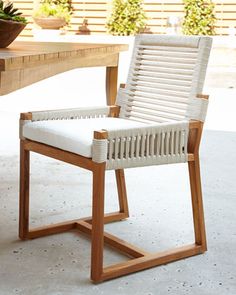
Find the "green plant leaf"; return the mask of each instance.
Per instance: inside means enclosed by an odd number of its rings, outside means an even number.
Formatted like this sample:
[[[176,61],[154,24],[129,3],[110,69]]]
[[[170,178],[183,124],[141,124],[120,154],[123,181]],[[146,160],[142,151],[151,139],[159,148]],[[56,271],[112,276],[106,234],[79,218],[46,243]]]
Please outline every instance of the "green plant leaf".
[[[112,10],[111,14],[108,19],[106,25],[108,32],[114,35],[119,35],[123,36],[128,35],[133,35],[138,33],[145,28],[147,19],[143,9],[143,0],[113,0]]]
[[[183,33],[187,35],[214,35],[215,33],[214,27],[216,19],[214,12],[215,5],[214,4],[211,0],[183,0],[184,6],[185,15],[184,20],[182,26]]]
[[[0,19],[9,20],[25,23],[27,23],[27,21],[25,17],[21,16],[22,14],[22,12],[19,12],[18,9],[13,7],[13,3],[11,2],[5,4],[2,0],[0,0]]]

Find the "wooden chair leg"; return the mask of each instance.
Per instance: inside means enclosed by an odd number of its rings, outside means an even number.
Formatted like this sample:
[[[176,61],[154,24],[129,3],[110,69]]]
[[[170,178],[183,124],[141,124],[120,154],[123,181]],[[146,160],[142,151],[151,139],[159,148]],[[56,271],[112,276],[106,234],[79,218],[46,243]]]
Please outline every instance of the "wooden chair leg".
[[[102,275],[103,269],[103,259],[104,237],[104,196],[105,174],[105,163],[97,164],[93,172],[93,193],[92,216],[92,229],[91,244],[92,242],[91,249],[91,279],[95,282],[100,281]]]
[[[194,223],[195,241],[197,245],[201,245],[202,247],[202,252],[206,251],[207,249],[206,234],[205,229],[204,214],[202,197],[201,184],[200,171],[199,156],[195,154],[195,160],[193,161],[189,161],[188,163],[190,182],[191,193],[192,201],[193,219]]]
[[[19,237],[22,239],[27,239],[28,234],[29,230],[29,191],[30,183],[29,179],[30,167],[30,156],[29,151],[24,149],[24,142],[25,141],[21,140],[20,145],[20,191],[19,212]]]
[[[120,212],[125,214],[124,218],[128,218],[129,217],[129,213],[128,204],[126,187],[125,178],[124,169],[119,169],[115,170],[117,186],[118,195]]]

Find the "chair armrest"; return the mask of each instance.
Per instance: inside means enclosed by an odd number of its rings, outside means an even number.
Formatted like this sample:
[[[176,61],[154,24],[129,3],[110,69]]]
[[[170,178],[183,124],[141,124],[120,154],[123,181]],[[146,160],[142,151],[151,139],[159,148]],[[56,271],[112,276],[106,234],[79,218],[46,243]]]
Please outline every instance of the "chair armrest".
[[[117,169],[130,167],[160,164],[184,162],[188,160],[188,148],[189,121],[182,121],[180,122],[148,125],[143,127],[113,130],[103,130],[94,132],[93,153],[93,162],[102,162],[106,161],[107,169]],[[192,123],[196,128],[197,122]]]
[[[143,127],[115,130],[103,130],[94,132],[93,149],[92,161],[99,163],[106,162],[106,169],[118,169],[131,167],[161,164],[178,163],[182,162],[193,161],[195,156],[198,156],[198,150],[203,123],[199,121],[183,121],[175,123],[148,125]]]
[[[207,100],[209,99],[209,95],[203,94],[197,94],[196,96],[197,98],[201,98]]]
[[[25,113],[21,113],[20,118],[22,120],[40,121],[47,120],[54,120],[71,119],[88,118],[92,118],[106,116],[118,116],[119,114],[120,107],[118,106],[105,106],[103,107],[92,107],[80,108],[62,109],[56,110],[38,111]]]

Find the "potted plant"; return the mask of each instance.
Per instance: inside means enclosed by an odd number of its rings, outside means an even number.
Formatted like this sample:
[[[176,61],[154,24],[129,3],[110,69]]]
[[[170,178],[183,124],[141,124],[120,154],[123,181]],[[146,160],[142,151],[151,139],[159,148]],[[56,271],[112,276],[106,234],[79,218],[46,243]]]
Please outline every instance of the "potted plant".
[[[109,33],[113,35],[124,36],[134,35],[144,30],[146,25],[146,16],[142,5],[144,0],[113,0],[113,5],[111,14],[106,25]]]
[[[19,9],[13,7],[13,3],[9,2],[4,2],[0,0],[0,48],[4,48],[6,47],[15,40],[15,39],[25,27],[27,23],[27,21],[25,17],[21,16],[23,14],[17,10]]]
[[[66,0],[43,0],[40,4],[38,8],[34,13],[33,16],[35,23],[41,27],[43,29],[59,29],[68,24],[70,20],[72,11],[71,3]]]

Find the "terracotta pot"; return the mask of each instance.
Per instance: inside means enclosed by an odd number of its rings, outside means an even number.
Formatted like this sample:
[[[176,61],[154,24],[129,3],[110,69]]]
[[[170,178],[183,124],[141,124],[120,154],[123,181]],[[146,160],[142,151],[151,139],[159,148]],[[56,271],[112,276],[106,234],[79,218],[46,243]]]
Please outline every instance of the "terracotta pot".
[[[64,18],[56,17],[35,17],[33,21],[43,29],[59,29],[67,24]]]
[[[26,24],[9,20],[6,20],[0,19],[0,48],[4,48],[11,44],[24,28],[25,28]]]

